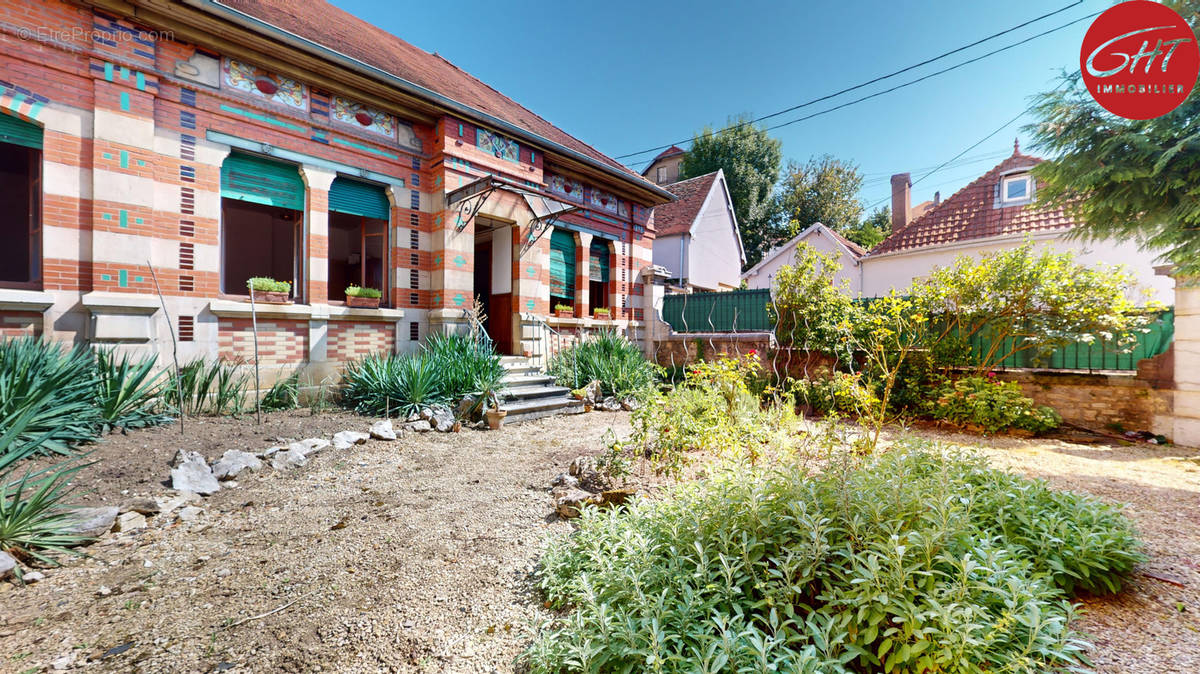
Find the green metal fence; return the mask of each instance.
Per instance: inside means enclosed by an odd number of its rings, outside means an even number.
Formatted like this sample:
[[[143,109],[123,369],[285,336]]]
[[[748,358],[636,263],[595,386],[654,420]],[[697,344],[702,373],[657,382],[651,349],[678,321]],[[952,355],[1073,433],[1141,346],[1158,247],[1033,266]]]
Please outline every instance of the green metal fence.
[[[769,288],[723,292],[680,294],[671,294],[664,297],[662,311],[663,318],[676,333],[771,331],[773,327],[767,309],[771,297]]]
[[[1100,336],[1090,342],[1079,342],[1063,347],[1040,359],[1030,350],[1020,352],[1005,359],[1000,364],[1000,368],[1030,368],[1056,370],[1098,370],[1135,371],[1139,360],[1159,355],[1167,350],[1174,336],[1174,310],[1170,309],[1160,314],[1148,327],[1149,331],[1138,335],[1138,342],[1130,351],[1119,352],[1119,345],[1111,343]],[[976,334],[969,340],[972,350],[977,354],[986,354],[993,342],[986,334]],[[997,352],[1004,353],[1012,348],[1012,339],[1006,339]]]

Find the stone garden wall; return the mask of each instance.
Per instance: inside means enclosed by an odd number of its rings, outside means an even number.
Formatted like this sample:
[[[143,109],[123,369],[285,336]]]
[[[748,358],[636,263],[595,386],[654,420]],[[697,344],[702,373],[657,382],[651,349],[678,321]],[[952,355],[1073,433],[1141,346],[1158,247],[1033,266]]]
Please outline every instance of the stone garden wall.
[[[1010,371],[997,373],[1001,379],[1019,383],[1024,393],[1038,403],[1054,408],[1067,422],[1091,429],[1118,428],[1126,430],[1147,430],[1164,433],[1163,416],[1170,412],[1170,392],[1155,388],[1155,383],[1142,373],[1097,374],[1045,371]]]

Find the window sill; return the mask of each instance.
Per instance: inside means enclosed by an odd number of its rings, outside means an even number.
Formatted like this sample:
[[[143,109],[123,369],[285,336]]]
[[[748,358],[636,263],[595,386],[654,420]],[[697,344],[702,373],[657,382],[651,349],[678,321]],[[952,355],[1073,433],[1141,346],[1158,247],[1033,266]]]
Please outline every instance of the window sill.
[[[49,293],[39,290],[18,289],[0,288],[0,310],[39,312],[44,311],[54,304],[54,299]]]
[[[326,316],[330,319],[350,319],[368,321],[386,321],[395,322],[404,318],[404,310],[384,307],[376,308],[356,308],[332,304],[327,306]]]
[[[258,316],[310,320],[337,320],[350,319],[364,321],[374,321],[395,322],[404,318],[404,310],[385,308],[372,309],[347,307],[343,305],[272,304],[258,303],[255,307]],[[252,316],[250,302],[223,299],[209,301],[209,310],[218,317],[229,317],[248,318]]]

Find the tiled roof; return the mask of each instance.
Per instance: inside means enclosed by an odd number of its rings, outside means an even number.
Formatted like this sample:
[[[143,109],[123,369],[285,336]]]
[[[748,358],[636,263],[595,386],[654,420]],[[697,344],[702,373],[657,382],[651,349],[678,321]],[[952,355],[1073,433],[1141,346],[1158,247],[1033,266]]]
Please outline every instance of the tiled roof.
[[[685,150],[673,145],[662,152],[653,159],[651,163],[653,163],[659,160],[679,155],[684,154]]]
[[[627,175],[630,180],[646,186],[651,184],[634,171],[565,132],[436,54],[431,54],[349,13],[321,0],[225,0],[223,4],[299,36],[505,121],[616,169]]]
[[[654,207],[654,219],[656,235],[660,237],[688,233],[719,173],[717,171],[708,174],[666,185],[662,187],[676,196],[677,201]]]
[[[867,251],[858,244],[848,239],[835,230],[827,227],[826,228],[832,237],[833,237],[845,246],[856,257],[861,257],[866,254]]]
[[[1059,208],[1038,207],[1036,201],[1031,205],[1016,205],[997,208],[996,201],[1002,176],[1014,170],[1035,166],[1045,160],[1017,152],[973,182],[894,233],[870,251],[871,256],[903,250],[942,245],[988,237],[1069,228],[1076,223]]]

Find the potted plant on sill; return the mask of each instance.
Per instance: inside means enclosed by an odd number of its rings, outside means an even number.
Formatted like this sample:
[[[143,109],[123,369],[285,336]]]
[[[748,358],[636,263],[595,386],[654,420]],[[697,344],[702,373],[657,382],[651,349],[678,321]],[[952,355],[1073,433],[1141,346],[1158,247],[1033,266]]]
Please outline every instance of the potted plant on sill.
[[[610,320],[611,316],[611,310],[608,308],[602,307],[598,307],[593,309],[593,317],[598,320]]]
[[[379,307],[380,301],[382,294],[380,290],[368,287],[362,287],[352,284],[345,289],[346,301],[346,307],[366,308],[375,309]]]
[[[560,304],[555,304],[554,311],[557,318],[572,318],[575,310],[570,305]]]
[[[289,294],[291,289],[291,283],[287,281],[278,281],[269,277],[253,277],[247,280],[247,285],[254,301],[275,304],[290,304]]]

